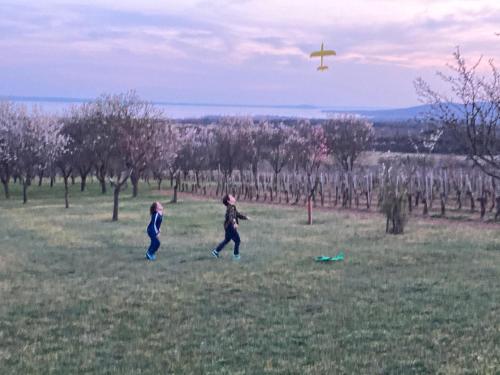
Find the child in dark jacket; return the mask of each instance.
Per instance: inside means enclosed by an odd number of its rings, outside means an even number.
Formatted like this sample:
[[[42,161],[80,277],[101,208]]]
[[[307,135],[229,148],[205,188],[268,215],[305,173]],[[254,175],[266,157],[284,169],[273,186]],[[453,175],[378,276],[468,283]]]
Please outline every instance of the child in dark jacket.
[[[236,199],[231,195],[225,195],[222,201],[226,207],[226,211],[224,224],[225,234],[225,238],[211,253],[214,257],[219,258],[219,254],[226,244],[233,240],[234,242],[234,248],[233,259],[238,260],[240,259],[239,248],[240,242],[240,238],[237,230],[239,223],[239,219],[246,220],[250,218],[238,212],[235,205]]]
[[[155,260],[156,256],[155,254],[158,250],[160,246],[160,242],[159,238],[161,225],[163,216],[163,207],[160,202],[154,202],[150,208],[151,219],[149,224],[147,228],[147,233],[151,240],[151,243],[146,253],[145,258],[148,260]]]

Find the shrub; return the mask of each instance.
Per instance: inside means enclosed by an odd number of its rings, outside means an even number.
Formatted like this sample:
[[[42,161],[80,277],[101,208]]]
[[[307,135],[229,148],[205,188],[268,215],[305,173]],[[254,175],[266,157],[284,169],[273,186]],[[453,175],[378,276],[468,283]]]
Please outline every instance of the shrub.
[[[387,168],[383,164],[382,182],[380,194],[380,208],[386,217],[386,233],[397,234],[404,234],[404,228],[407,222],[407,187],[400,182],[406,180],[397,176],[393,176],[391,173],[392,168]]]

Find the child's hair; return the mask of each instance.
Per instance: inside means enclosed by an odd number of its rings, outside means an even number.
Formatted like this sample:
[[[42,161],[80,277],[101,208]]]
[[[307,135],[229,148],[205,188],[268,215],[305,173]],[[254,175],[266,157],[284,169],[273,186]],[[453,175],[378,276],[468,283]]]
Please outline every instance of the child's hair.
[[[158,202],[153,202],[153,203],[150,207],[150,214],[153,215],[157,210]]]
[[[225,206],[228,206],[229,200],[229,195],[227,194],[223,197],[222,202]]]

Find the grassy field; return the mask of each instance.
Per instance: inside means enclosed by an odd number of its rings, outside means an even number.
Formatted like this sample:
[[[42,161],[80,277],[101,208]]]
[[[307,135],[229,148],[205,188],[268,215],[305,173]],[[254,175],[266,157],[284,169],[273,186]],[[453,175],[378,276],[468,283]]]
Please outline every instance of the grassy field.
[[[500,225],[481,226],[434,220],[411,220],[404,236],[384,235],[385,223],[381,216],[339,211],[316,211],[314,226],[305,226],[306,214],[302,208],[241,204],[240,209],[255,220],[241,223],[242,261],[233,263],[229,247],[218,260],[209,257],[209,251],[222,237],[223,206],[219,203],[183,197],[178,205],[167,205],[161,247],[156,263],[144,261],[149,204],[156,198],[166,202],[169,195],[143,189],[139,198],[131,199],[129,190],[123,194],[119,223],[110,222],[112,197],[99,195],[97,185],[90,185],[90,191],[80,195],[75,186],[71,193],[71,209],[64,210],[61,188],[31,187],[29,203],[23,207],[16,187],[11,201],[0,200],[0,374],[386,374],[500,374]],[[318,255],[335,255],[340,249],[347,254],[344,263],[318,264],[312,258]]]

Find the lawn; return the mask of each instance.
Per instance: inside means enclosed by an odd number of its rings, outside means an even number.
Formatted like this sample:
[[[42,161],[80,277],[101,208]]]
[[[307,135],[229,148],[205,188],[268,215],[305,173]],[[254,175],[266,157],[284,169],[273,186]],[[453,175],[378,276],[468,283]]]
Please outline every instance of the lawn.
[[[168,201],[168,192],[160,194],[144,185],[138,198],[130,198],[130,190],[123,193],[119,222],[111,222],[112,195],[100,196],[97,184],[89,184],[89,191],[81,194],[76,186],[72,187],[69,210],[65,210],[60,184],[51,190],[48,186],[30,187],[30,202],[23,206],[16,186],[10,201],[0,200],[0,374],[390,374],[500,374],[500,226],[468,224],[450,221],[411,219],[403,236],[385,235],[385,220],[378,215],[336,210],[315,211],[315,224],[307,227],[305,210],[300,207],[280,207],[243,203],[238,207],[254,219],[240,224],[242,261],[231,260],[231,247],[226,248],[221,259],[210,258],[208,251],[222,239],[223,206],[219,202],[182,197],[178,204],[167,206],[158,261],[144,261],[149,204],[154,200]],[[313,258],[319,255],[335,255],[340,249],[347,255],[344,262],[318,265]]]

